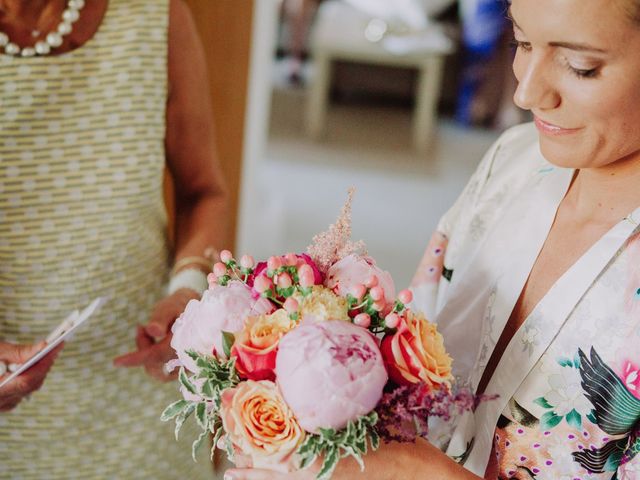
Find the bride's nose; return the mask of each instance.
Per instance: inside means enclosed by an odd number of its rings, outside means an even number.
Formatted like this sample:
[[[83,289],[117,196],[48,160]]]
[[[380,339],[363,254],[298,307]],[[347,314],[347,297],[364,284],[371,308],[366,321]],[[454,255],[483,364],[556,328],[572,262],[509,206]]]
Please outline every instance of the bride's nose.
[[[526,58],[515,59],[514,64],[514,72],[518,81],[518,85],[514,97],[514,102],[521,108],[527,110],[547,110],[555,108],[559,106],[561,102],[561,98],[558,91],[555,87],[550,72],[550,66],[546,64],[542,58],[538,58],[531,52],[526,55]]]

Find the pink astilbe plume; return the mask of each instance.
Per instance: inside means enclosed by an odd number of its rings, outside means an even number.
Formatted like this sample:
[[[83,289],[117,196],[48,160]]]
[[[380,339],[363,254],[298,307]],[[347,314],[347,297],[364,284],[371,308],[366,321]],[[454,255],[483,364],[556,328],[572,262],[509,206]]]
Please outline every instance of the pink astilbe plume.
[[[351,242],[351,207],[355,188],[351,187],[348,191],[348,197],[336,222],[330,226],[328,230],[313,237],[312,244],[307,248],[307,252],[322,272],[326,273],[330,266],[350,254],[367,255],[366,246],[363,241]]]

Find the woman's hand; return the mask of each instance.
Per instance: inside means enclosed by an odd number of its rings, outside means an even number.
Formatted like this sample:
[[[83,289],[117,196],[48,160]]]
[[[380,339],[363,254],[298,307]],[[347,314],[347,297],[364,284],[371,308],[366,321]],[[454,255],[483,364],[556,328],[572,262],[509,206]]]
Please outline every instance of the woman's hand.
[[[138,326],[135,340],[137,349],[114,359],[114,365],[118,367],[143,367],[148,375],[162,382],[167,382],[177,378],[177,373],[168,374],[164,369],[165,363],[176,357],[175,352],[170,346],[171,338],[171,327],[175,321],[184,310],[188,302],[193,299],[199,299],[200,295],[195,291],[188,289],[181,289],[157,303],[153,310],[149,322],[143,327]]]
[[[42,386],[48,373],[64,344],[62,343],[55,348],[35,364],[0,389],[0,412],[6,412],[12,410],[23,400]],[[22,364],[46,346],[45,341],[34,345],[23,345],[0,342],[0,360],[7,364]],[[4,374],[0,379],[4,378]]]
[[[480,477],[473,474],[463,468],[434,446],[422,439],[414,443],[401,443],[393,442],[386,444],[382,444],[380,448],[374,452],[370,452],[364,458],[365,470],[361,471],[358,464],[351,458],[341,459],[332,476],[332,480],[348,480],[360,478],[370,480],[422,479],[429,480],[480,480]],[[225,480],[314,480],[321,464],[318,460],[310,469],[287,474],[283,474],[267,470],[255,469],[243,469],[237,468],[228,470],[225,474]]]
[[[284,474],[269,470],[257,469],[231,469],[226,472],[224,476],[224,480],[315,480],[316,474],[309,470],[305,470]]]

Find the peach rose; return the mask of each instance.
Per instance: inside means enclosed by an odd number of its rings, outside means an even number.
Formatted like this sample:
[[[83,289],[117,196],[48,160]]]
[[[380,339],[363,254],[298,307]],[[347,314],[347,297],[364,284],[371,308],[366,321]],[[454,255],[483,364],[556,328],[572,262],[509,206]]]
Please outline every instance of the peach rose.
[[[275,380],[274,372],[278,345],[280,338],[286,333],[296,326],[296,322],[290,319],[288,314],[284,309],[279,309],[272,314],[249,317],[245,322],[244,329],[236,335],[235,342],[231,350],[231,356],[236,357],[236,367],[241,377],[253,380]]]
[[[449,388],[453,377],[451,373],[451,358],[447,353],[445,349],[442,335],[438,332],[436,325],[428,321],[422,313],[417,313],[407,310],[402,326],[396,333],[387,335],[382,341],[381,350],[390,378],[399,385],[408,385],[423,382],[432,387],[437,388],[443,386]]]
[[[281,472],[297,471],[300,461],[295,453],[305,439],[305,434],[281,396],[276,385],[269,381],[257,381],[248,380],[233,388],[224,390],[222,394],[220,412],[227,439],[231,442],[241,458],[249,460],[251,468],[265,468]]]

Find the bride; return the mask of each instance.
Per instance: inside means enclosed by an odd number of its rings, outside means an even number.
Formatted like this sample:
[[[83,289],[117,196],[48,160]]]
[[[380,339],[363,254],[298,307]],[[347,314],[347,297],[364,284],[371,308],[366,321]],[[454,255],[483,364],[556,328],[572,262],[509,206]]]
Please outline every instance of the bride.
[[[417,303],[438,322],[453,358],[456,376],[477,391],[500,395],[498,400],[482,403],[475,413],[460,418],[451,432],[432,432],[432,443],[388,444],[368,456],[363,474],[353,461],[340,462],[333,478],[404,479],[605,479],[640,478],[640,361],[640,188],[640,0],[513,0],[509,9],[517,47],[513,68],[519,84],[515,97],[517,105],[532,112],[536,121],[507,131],[488,152],[460,198],[441,221],[412,283]],[[253,469],[229,469],[225,479],[312,479],[316,474],[312,469],[287,475]]]

